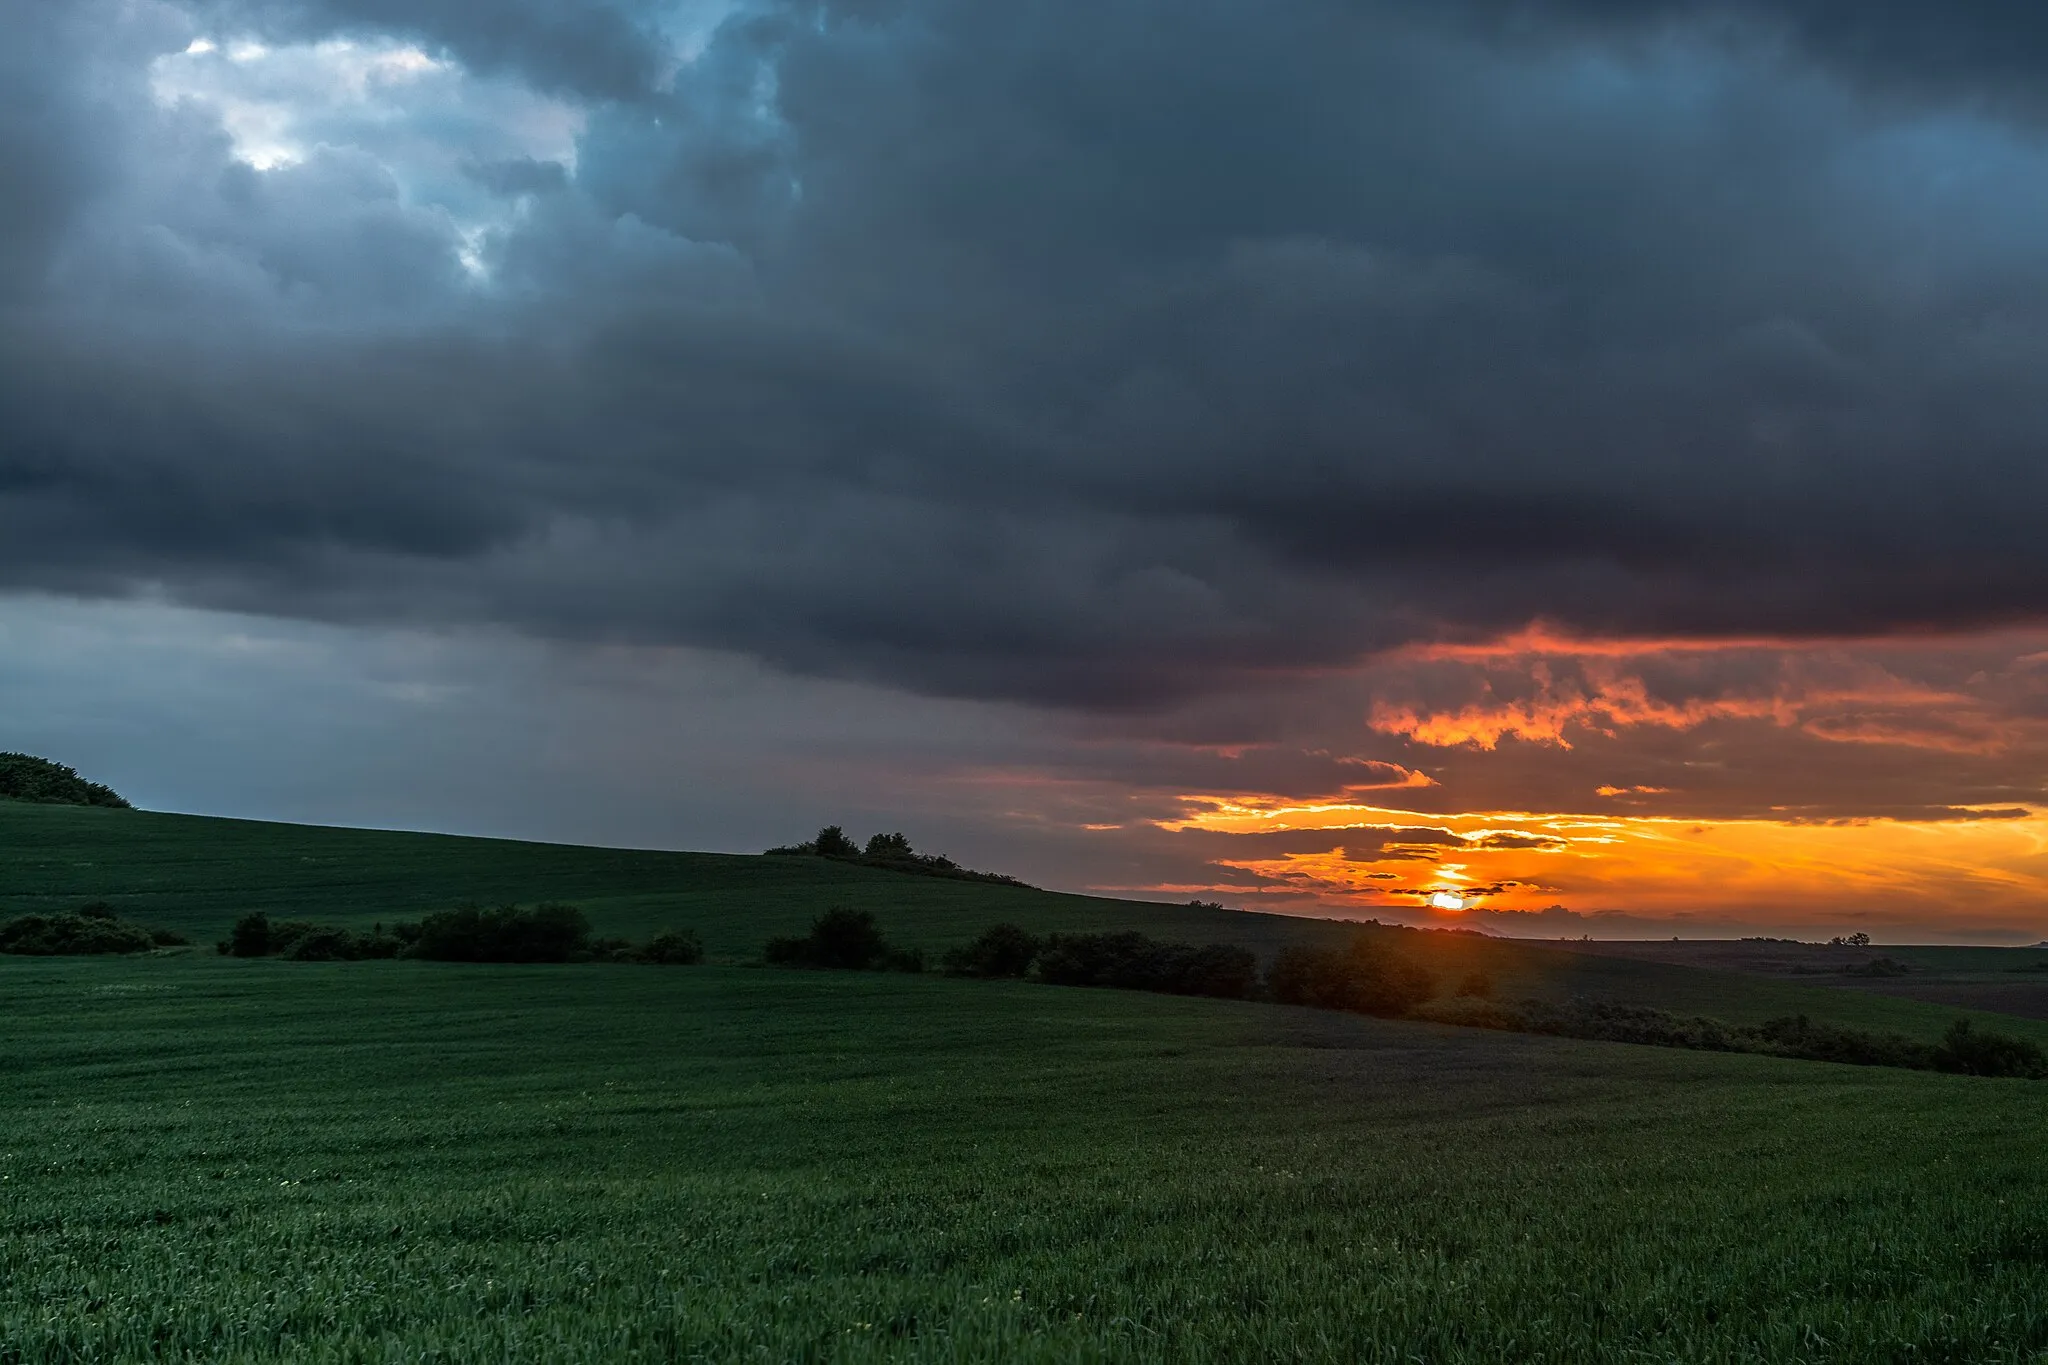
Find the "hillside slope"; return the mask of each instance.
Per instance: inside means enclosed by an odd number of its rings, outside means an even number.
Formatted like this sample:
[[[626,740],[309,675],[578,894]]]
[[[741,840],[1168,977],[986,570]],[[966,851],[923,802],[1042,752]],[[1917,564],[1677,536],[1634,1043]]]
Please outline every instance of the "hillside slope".
[[[251,910],[359,927],[419,915],[464,902],[567,900],[584,907],[601,932],[640,938],[663,927],[691,928],[701,936],[713,961],[753,962],[769,936],[802,932],[814,916],[833,905],[873,911],[893,941],[940,952],[1001,921],[1016,922],[1037,933],[1136,930],[1172,940],[1240,943],[1268,958],[1287,943],[1330,941],[1358,931],[1342,922],[1083,896],[1019,887],[924,877],[814,858],[629,850],[0,802],[0,915],[69,909],[86,900],[110,900],[121,914],[210,943]],[[1475,972],[1486,973],[1503,999],[1592,997],[1747,1023],[1796,1012],[1848,1026],[1936,1038],[1958,1012],[1951,1007],[1674,964],[1592,955],[1525,941],[1387,929],[1449,984]],[[2048,1023],[1995,1017],[2001,1027],[2048,1041]]]

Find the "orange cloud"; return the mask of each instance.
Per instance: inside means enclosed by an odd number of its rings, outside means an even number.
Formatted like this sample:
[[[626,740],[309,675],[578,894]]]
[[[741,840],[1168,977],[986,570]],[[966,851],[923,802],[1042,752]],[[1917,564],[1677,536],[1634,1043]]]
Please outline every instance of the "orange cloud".
[[[1447,705],[1383,697],[1372,702],[1368,722],[1372,729],[1434,747],[1467,747],[1491,751],[1507,738],[1571,749],[1576,730],[1612,737],[1632,726],[1687,731],[1717,720],[1759,720],[1833,741],[1902,745],[1972,753],[1993,753],[2009,745],[2014,727],[1993,717],[1980,699],[1965,692],[1903,680],[1874,663],[1829,652],[1818,659],[1794,655],[1769,660],[1765,679],[1720,680],[1693,667],[1665,680],[1666,696],[1653,689],[1645,673],[1669,647],[1661,643],[1573,658],[1488,655],[1485,669],[1470,670],[1463,684],[1478,691],[1478,699]],[[1392,691],[1404,685],[1398,672],[1382,684]],[[1411,690],[1424,690],[1425,680],[1409,680]]]

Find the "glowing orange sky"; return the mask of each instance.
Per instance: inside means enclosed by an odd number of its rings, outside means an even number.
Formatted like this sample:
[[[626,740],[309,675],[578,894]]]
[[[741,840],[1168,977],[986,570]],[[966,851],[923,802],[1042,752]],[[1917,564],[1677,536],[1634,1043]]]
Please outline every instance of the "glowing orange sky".
[[[1352,745],[1331,762],[1380,764],[1378,782],[1331,789],[1182,788],[1152,827],[1207,856],[1206,869],[1141,888],[1293,906],[1422,909],[1433,890],[1462,891],[1492,925],[1560,905],[1583,917],[1625,917],[1633,937],[1656,930],[1656,920],[1892,926],[1928,938],[1950,924],[2037,938],[2048,926],[2048,634],[2037,630],[1856,641],[1578,641],[1538,626],[1492,643],[1410,648],[1369,663],[1353,678]]]
[[[1977,922],[2029,928],[2041,918],[2032,907],[2048,902],[2048,817],[2036,811],[2021,819],[1927,822],[1887,820],[1839,824],[1813,824],[1760,820],[1702,822],[1656,818],[1502,812],[1426,815],[1371,806],[1259,807],[1212,797],[1210,810],[1173,826],[1240,835],[1289,830],[1329,830],[1338,851],[1228,860],[1225,864],[1296,885],[1338,905],[1421,904],[1432,890],[1464,891],[1507,884],[1478,901],[1493,910],[1527,911],[1562,902],[1577,910],[1688,914],[1716,908],[1769,906],[1808,915],[1848,910],[1877,921],[1962,913]],[[1361,828],[1452,832],[1458,843],[1394,845],[1393,857],[1347,857],[1340,844],[1345,832]],[[1488,847],[1504,836],[1526,838],[1531,846]]]

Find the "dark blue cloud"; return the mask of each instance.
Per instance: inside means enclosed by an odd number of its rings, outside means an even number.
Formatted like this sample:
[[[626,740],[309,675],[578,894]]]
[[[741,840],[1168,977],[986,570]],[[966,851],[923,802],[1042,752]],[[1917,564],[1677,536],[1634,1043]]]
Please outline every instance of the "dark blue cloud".
[[[1121,709],[1339,663],[1419,635],[1485,633],[1541,616],[1592,631],[1844,633],[2036,617],[2048,608],[2048,555],[2029,520],[2045,488],[2048,165],[2019,80],[2039,26],[2004,10],[1567,4],[985,5],[742,6],[697,54],[678,49],[672,13],[626,5],[247,4],[158,12],[155,44],[30,24],[45,52],[0,131],[0,183],[24,187],[0,220],[0,277],[46,282],[0,324],[0,583],[108,592],[154,583],[189,600],[306,617],[497,622],[543,636],[681,641],[926,691]],[[146,62],[200,34],[414,41],[477,74],[548,91],[582,121],[571,157],[482,145],[467,85],[355,144],[338,116],[298,164],[252,171],[206,109],[152,103]],[[1918,44],[1940,57],[1917,79],[1903,56]]]

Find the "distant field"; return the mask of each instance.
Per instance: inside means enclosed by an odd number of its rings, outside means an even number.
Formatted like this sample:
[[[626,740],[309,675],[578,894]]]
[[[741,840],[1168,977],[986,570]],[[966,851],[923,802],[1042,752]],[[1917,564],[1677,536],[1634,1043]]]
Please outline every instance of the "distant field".
[[[1931,945],[1880,945],[1864,948],[1763,941],[1692,941],[1579,944],[1574,951],[1665,965],[1703,967],[1798,987],[1824,986],[1846,991],[1928,1003],[1943,1009],[1988,1012],[2048,1022],[2048,949]],[[1904,974],[1872,977],[1848,973],[1842,969],[1886,957],[1909,968]]]
[[[194,954],[172,959],[0,962],[0,1357],[11,1360],[208,1359],[390,1360],[961,1359],[1089,1360],[2025,1360],[2048,1348],[2048,1184],[2038,1162],[2048,1086],[1480,1033],[1246,1004],[917,977],[756,970],[241,962]]]

